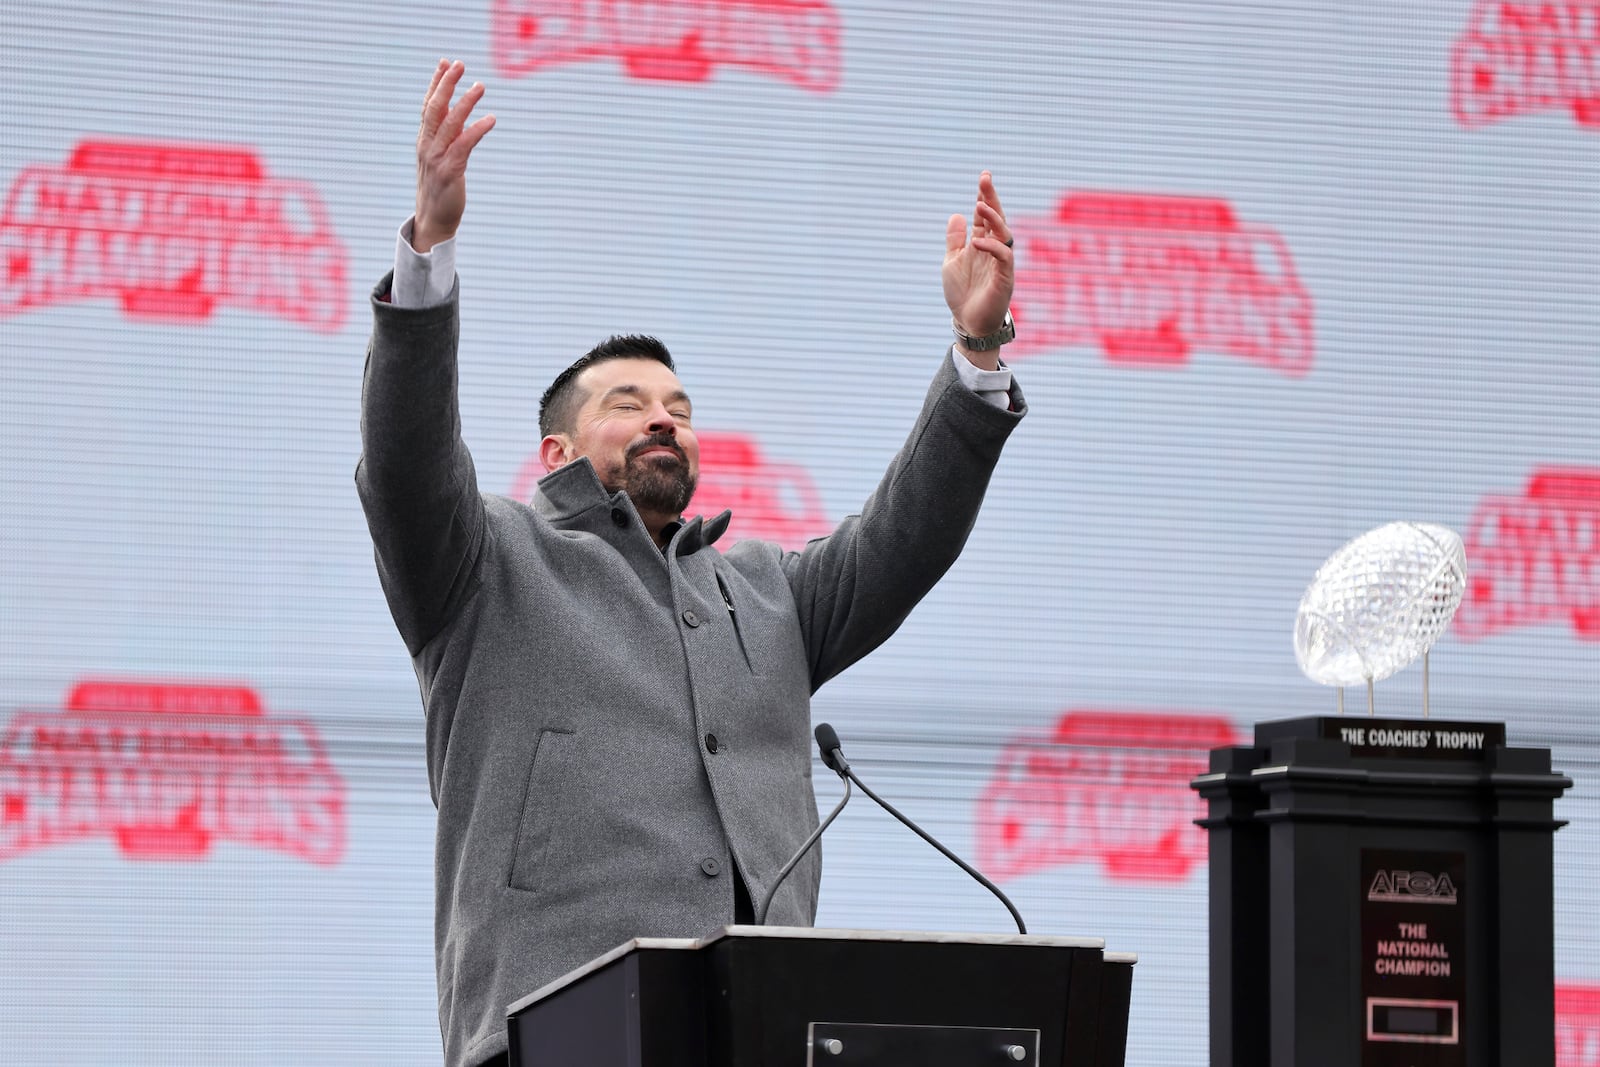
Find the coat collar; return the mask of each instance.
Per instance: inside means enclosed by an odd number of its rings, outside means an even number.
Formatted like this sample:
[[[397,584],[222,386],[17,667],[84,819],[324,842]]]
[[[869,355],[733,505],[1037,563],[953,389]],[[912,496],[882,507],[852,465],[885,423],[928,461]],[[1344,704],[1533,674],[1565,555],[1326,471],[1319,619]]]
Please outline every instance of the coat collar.
[[[542,517],[559,524],[589,509],[612,501],[615,495],[607,493],[589,459],[585,457],[566,464],[547,474],[538,481],[532,504],[534,508]]]
[[[698,514],[681,526],[669,541],[669,550],[678,555],[688,555],[716,542],[726,530],[731,520],[731,510],[726,510],[708,520]]]
[[[608,493],[600,481],[589,458],[582,457],[565,465],[539,479],[532,503],[536,512],[553,523],[563,525],[577,515],[603,504],[633,506],[624,492]],[[731,510],[727,510],[708,520],[698,515],[680,524],[669,543],[674,553],[681,555],[688,554],[715,543],[727,529],[731,519]]]

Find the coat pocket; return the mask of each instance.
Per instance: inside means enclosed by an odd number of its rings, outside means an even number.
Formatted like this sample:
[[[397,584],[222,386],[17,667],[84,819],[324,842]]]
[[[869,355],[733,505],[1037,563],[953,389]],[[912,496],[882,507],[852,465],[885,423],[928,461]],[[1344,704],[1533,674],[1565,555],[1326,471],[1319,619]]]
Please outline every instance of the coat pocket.
[[[747,669],[752,673],[756,673],[756,668],[751,656],[745,635],[742,629],[738,612],[727,583],[720,573],[715,576],[721,598],[725,606],[737,645]]]
[[[563,821],[558,814],[567,806],[573,784],[571,771],[578,739],[571,730],[545,728],[539,735],[529,770],[513,852],[509,886],[514,889],[535,890],[550,874],[542,869],[553,850],[553,837],[563,832]]]

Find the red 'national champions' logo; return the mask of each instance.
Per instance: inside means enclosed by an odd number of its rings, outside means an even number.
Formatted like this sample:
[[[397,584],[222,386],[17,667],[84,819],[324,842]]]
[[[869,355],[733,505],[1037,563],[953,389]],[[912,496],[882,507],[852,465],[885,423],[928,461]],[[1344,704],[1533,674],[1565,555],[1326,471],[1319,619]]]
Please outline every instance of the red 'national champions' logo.
[[[1180,366],[1197,350],[1226,354],[1261,364],[1293,377],[1307,373],[1313,360],[1313,301],[1298,277],[1284,239],[1268,226],[1242,224],[1227,201],[1201,197],[1077,191],[1064,196],[1053,216],[1017,218],[1011,226],[1018,245],[1019,272],[1013,306],[1019,337],[1008,349],[1008,358],[1069,346],[1095,345],[1111,363],[1150,366]]]
[[[1523,496],[1493,494],[1482,498],[1463,541],[1468,565],[1467,588],[1455,620],[1455,631],[1466,640],[1486,637],[1516,627],[1568,621],[1579,638],[1600,641],[1600,469],[1539,468],[1532,473]]]
[[[822,93],[837,87],[841,75],[840,18],[828,0],[494,0],[492,10],[492,56],[497,67],[508,76],[526,75],[553,65],[616,56],[629,76],[641,79],[697,83],[708,80],[718,65],[743,68]]]
[[[1109,877],[1120,880],[1167,881],[1182,879],[1208,856],[1205,834],[1192,820],[1205,814],[1204,802],[1188,787],[1193,777],[1206,771],[1210,749],[1240,743],[1232,724],[1223,717],[1183,713],[1068,711],[1050,734],[1018,737],[1006,746],[976,808],[978,865],[998,881],[1073,862],[1098,860]]]
[[[737,433],[702,431],[696,434],[700,449],[700,477],[689,513],[714,516],[731,509],[733,513],[729,531],[730,540],[755,539],[772,541],[787,549],[800,549],[811,539],[827,535],[833,528],[811,476],[803,467],[766,461],[753,437]],[[514,481],[509,495],[524,502],[532,497],[537,480],[545,473],[536,455],[525,462]]]
[[[1512,117],[1544,110],[1568,109],[1581,127],[1600,128],[1600,0],[1509,2],[1505,0],[1478,0],[1466,29],[1455,44],[1452,60],[1452,106],[1459,125],[1473,129]]]
[[[73,688],[60,712],[18,711],[0,736],[0,861],[39,848],[100,836],[112,838],[123,855],[140,859],[199,860],[216,840],[232,841],[284,852],[322,866],[337,863],[345,848],[345,785],[329,761],[314,727],[302,720],[265,716],[256,692],[244,687],[121,681],[84,681]]]
[[[1556,1067],[1600,1067],[1600,986],[1568,984],[1559,984],[1555,988]]]
[[[112,298],[131,316],[177,321],[204,321],[222,304],[273,314],[324,333],[338,329],[346,314],[346,252],[329,227],[319,196],[307,182],[269,178],[255,151],[243,147],[89,140],[79,142],[64,165],[31,165],[13,181],[0,220],[0,315],[76,300]]]

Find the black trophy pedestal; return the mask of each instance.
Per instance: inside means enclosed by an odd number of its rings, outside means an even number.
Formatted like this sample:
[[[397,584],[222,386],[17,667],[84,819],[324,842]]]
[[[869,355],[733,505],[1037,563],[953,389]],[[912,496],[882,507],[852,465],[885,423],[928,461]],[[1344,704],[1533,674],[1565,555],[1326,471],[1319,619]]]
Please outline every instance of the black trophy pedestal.
[[[1573,782],[1551,770],[1549,749],[1507,748],[1503,724],[1338,716],[1259,723],[1254,745],[1212,750],[1210,771],[1191,784],[1209,803],[1210,877],[1211,1065],[1230,1067],[1554,1067],[1553,861],[1553,803]]]

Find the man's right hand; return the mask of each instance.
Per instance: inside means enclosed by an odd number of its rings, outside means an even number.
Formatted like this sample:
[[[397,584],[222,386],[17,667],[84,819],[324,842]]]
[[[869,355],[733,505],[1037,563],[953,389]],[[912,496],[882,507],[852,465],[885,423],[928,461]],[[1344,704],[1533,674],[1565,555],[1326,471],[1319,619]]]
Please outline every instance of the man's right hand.
[[[492,113],[466,125],[473,108],[484,93],[483,84],[474,82],[452,106],[451,98],[464,71],[464,63],[441,59],[435,70],[423,106],[417,145],[417,191],[412,246],[419,254],[429,251],[435,244],[454,238],[465,208],[465,170],[470,152],[495,123]]]

